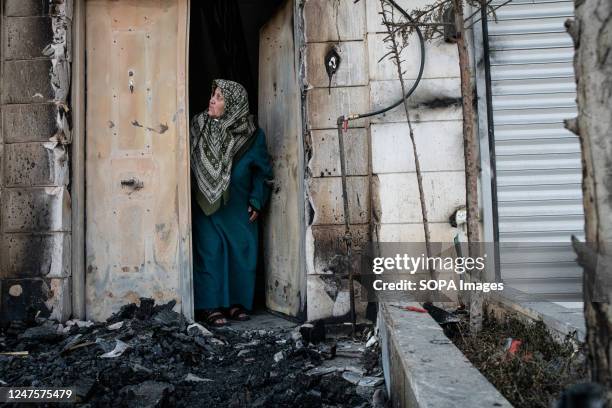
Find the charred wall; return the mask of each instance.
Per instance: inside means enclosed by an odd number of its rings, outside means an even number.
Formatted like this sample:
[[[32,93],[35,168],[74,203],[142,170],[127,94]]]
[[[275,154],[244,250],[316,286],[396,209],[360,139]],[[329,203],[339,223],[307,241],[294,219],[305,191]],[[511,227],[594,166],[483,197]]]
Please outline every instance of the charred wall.
[[[68,96],[70,84],[70,37],[72,4],[70,0],[6,0],[1,3],[1,80],[0,183],[0,320],[21,319],[31,312],[65,320],[70,314],[70,276],[71,240],[68,147],[70,143]]]
[[[342,320],[348,318],[350,309],[346,246],[344,242],[344,220],[338,138],[336,122],[339,115],[367,112],[369,97],[366,35],[365,2],[314,0],[305,0],[304,7],[306,59],[306,94],[307,126],[305,138],[307,167],[306,171],[307,209],[306,213],[307,313],[309,321],[321,318]],[[345,139],[345,146],[347,166],[347,190],[353,245],[356,249],[370,240],[370,164],[368,123],[362,120],[352,122]],[[335,46],[340,58],[340,64],[330,83],[325,67],[325,55]],[[358,301],[356,307],[359,315],[365,314],[366,304]]]
[[[307,109],[308,128],[305,143],[309,154],[306,181],[308,199],[306,248],[308,271],[308,318],[346,318],[349,302],[346,274],[342,197],[336,119],[341,115],[368,112],[384,108],[401,99],[401,88],[396,67],[385,55],[389,50],[385,38],[388,34],[382,21],[380,0],[344,1],[304,0],[306,48]],[[424,236],[415,163],[404,106],[401,105],[385,113],[351,122],[345,140],[348,181],[348,199],[354,245],[358,248],[370,241],[391,242],[423,242]],[[456,232],[448,223],[448,218],[456,208],[465,204],[465,193],[460,82],[456,45],[440,40],[427,41],[424,74],[415,92],[408,101],[422,173],[432,241],[451,243]],[[415,34],[401,53],[404,80],[411,86],[417,78],[421,56]],[[330,83],[324,64],[325,54],[335,45],[342,60]],[[398,0],[399,5],[409,11],[421,6],[419,0]],[[358,302],[357,311],[363,315],[365,304]]]

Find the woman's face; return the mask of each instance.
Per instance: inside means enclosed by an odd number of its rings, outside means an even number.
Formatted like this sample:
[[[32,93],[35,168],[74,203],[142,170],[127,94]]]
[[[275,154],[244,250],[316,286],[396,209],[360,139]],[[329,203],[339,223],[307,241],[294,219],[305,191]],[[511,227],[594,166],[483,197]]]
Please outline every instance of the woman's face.
[[[211,97],[209,102],[208,113],[209,117],[214,118],[219,118],[223,115],[225,108],[225,101],[222,93],[220,88],[216,87]]]

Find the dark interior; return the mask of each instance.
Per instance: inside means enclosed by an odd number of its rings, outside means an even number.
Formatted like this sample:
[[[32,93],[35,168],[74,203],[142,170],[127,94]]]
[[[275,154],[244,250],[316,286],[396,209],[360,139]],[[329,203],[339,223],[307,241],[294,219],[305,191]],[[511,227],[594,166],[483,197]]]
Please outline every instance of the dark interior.
[[[272,15],[284,0],[203,0],[191,2],[190,23],[189,78],[189,94],[190,118],[207,108],[211,92],[212,79],[220,78],[239,82],[247,89],[251,113],[257,118],[258,106],[259,30]],[[260,250],[256,283],[254,308],[265,308],[265,283],[263,277],[262,231],[260,227]]]
[[[205,0],[191,2],[190,43],[189,101],[190,105],[190,117],[207,108],[211,90],[211,81],[216,78],[228,79],[241,83],[248,90],[251,113],[257,116],[257,101],[259,30],[284,0]]]

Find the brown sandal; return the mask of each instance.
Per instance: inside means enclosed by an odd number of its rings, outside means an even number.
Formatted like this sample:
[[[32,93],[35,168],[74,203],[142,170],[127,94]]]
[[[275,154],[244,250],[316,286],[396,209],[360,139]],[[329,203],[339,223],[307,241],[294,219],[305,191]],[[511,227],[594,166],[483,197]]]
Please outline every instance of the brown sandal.
[[[217,309],[210,310],[201,310],[201,318],[207,325],[215,327],[220,327],[228,325],[229,323],[221,311]]]
[[[245,321],[250,320],[251,317],[247,314],[246,309],[241,305],[236,304],[231,306],[230,307],[227,312],[228,317],[233,320],[240,321]]]

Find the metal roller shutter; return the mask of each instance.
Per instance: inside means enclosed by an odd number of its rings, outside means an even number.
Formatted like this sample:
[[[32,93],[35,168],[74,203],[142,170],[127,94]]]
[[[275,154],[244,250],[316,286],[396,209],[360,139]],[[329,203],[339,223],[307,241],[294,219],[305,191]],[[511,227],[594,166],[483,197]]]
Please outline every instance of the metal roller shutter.
[[[563,128],[563,119],[576,117],[575,82],[572,62],[574,50],[572,42],[564,27],[564,21],[573,15],[573,1],[529,0],[514,0],[496,10],[497,22],[491,17],[489,23],[489,34],[497,179],[501,277],[509,285],[526,292],[539,293],[576,294],[581,293],[581,270],[575,262],[569,243],[571,234],[584,237],[584,223],[582,197],[580,145],[577,137]],[[523,242],[529,245],[513,246],[509,242]],[[493,5],[501,5],[505,0],[493,0]]]

